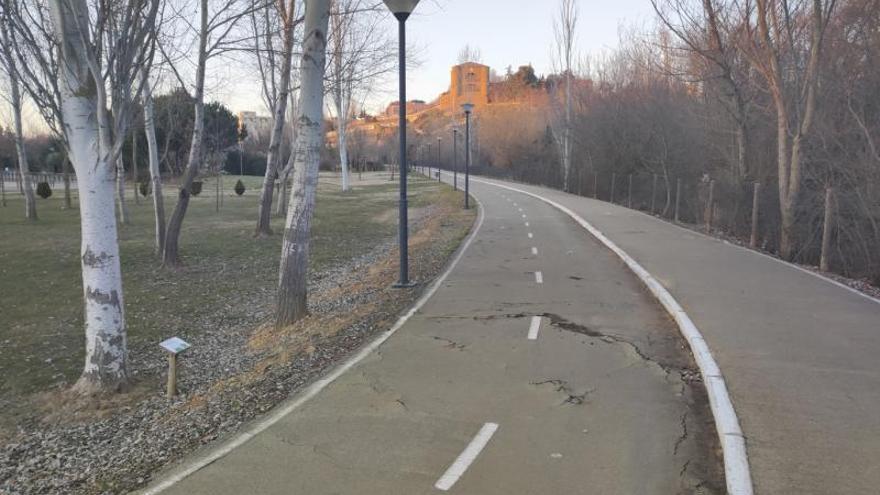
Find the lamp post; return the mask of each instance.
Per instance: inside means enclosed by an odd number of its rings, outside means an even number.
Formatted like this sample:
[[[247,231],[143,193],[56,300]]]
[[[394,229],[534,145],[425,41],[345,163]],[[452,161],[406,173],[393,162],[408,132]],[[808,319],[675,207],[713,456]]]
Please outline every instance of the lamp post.
[[[405,288],[411,286],[408,271],[408,226],[407,197],[406,126],[406,50],[405,23],[420,0],[384,0],[385,4],[398,21],[399,41],[399,113],[400,169],[399,173],[400,179],[399,204],[399,238],[400,270],[399,279],[395,287]]]
[[[440,163],[441,165],[441,142],[442,138],[441,137],[437,137],[437,170],[438,182],[442,181],[441,180]]]
[[[465,180],[465,209],[469,209],[469,181],[470,151],[470,116],[473,109],[474,105],[470,103],[466,103],[461,106],[464,110],[466,117],[465,156],[466,154]]]
[[[457,191],[457,140],[458,128],[453,127],[453,174],[454,180],[453,182],[454,186],[454,190]]]

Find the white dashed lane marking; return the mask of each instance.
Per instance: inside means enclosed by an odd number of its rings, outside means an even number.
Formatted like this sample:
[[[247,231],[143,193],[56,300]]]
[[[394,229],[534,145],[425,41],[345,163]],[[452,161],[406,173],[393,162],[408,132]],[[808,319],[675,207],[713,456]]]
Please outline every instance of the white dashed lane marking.
[[[500,425],[493,423],[485,423],[477,434],[471,441],[465,449],[434,485],[437,490],[448,491],[458,480],[475,460],[488,443]]]
[[[530,327],[528,333],[528,340],[536,340],[538,336],[539,331],[541,322],[541,317],[537,316],[532,316]]]

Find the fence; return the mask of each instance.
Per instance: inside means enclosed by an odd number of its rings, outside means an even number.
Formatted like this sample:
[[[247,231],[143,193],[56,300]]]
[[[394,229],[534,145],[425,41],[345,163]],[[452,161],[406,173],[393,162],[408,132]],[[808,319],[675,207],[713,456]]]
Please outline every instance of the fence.
[[[714,178],[707,173],[699,177],[641,173],[591,172],[579,171],[573,175],[569,192],[635,209],[700,230],[725,237],[735,242],[770,253],[779,253],[781,222],[777,182],[771,180],[742,184],[725,177]],[[856,203],[860,198],[823,185],[807,183],[803,187],[796,215],[795,237],[797,241],[797,249],[793,256],[794,261],[817,266],[849,276],[870,278],[874,284],[880,283],[880,230],[877,219],[866,213],[864,205]],[[531,167],[515,170],[473,165],[472,173],[561,189],[561,174],[542,171],[543,167]]]

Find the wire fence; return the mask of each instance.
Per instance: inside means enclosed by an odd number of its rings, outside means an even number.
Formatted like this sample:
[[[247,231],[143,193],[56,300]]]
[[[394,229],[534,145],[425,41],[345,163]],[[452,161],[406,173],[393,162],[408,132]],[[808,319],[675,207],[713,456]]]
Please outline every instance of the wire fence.
[[[771,254],[778,254],[780,247],[781,220],[778,185],[774,180],[749,183],[737,183],[725,177],[715,178],[708,174],[698,177],[643,173],[589,172],[576,171],[573,175],[569,192],[641,211],[752,247]],[[868,213],[863,195],[853,194],[851,188],[844,193],[832,188],[829,194],[825,185],[808,183],[803,187],[795,214],[795,236],[798,245],[792,259],[796,262],[813,265],[851,277],[866,278],[876,285],[880,283],[880,220]],[[561,173],[547,171],[542,167],[525,167],[519,170],[503,169],[486,166],[471,166],[471,173],[562,189]]]

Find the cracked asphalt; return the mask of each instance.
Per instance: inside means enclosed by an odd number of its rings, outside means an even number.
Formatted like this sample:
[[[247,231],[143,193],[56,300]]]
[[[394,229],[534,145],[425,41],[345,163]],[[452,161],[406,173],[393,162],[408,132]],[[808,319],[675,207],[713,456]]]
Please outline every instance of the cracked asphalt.
[[[497,431],[448,492],[464,494],[723,494],[723,476],[714,429],[699,375],[673,323],[617,258],[562,214],[534,198],[475,184],[471,190],[484,206],[485,222],[461,260],[433,297],[380,348],[305,404],[227,455],[197,471],[165,492],[185,494],[425,494],[438,492],[434,485],[485,423],[497,423]],[[540,329],[534,341],[527,338],[533,316],[541,319]],[[535,281],[538,270],[543,273],[543,284]]]

